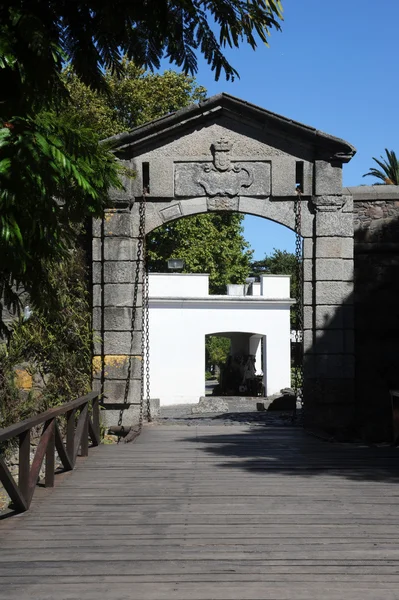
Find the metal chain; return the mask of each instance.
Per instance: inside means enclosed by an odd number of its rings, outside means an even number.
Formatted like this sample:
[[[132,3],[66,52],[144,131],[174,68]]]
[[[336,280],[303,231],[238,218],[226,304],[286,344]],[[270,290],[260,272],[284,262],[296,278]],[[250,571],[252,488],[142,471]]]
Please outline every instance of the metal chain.
[[[129,396],[133,357],[135,336],[134,330],[136,322],[138,298],[138,294],[140,285],[140,276],[143,269],[144,260],[145,228],[145,199],[144,195],[139,202],[139,229],[134,280],[132,311],[130,329],[130,351],[128,357],[128,364],[123,401],[123,406],[120,411],[118,420],[118,424],[122,436],[124,431],[123,422],[123,417],[124,407],[129,404]],[[141,390],[139,420],[138,426],[139,430],[142,428],[143,414],[143,395],[144,365],[144,354],[141,363]],[[142,311],[142,331],[144,331],[144,308]]]
[[[295,396],[294,419],[296,416],[296,403],[298,398],[303,406],[303,259],[301,229],[301,219],[302,201],[301,190],[297,189],[294,205],[295,219],[295,245],[296,267],[296,277],[297,283],[295,313],[295,355],[294,359],[295,371],[294,390]]]
[[[145,237],[144,239],[143,282],[143,334],[142,338],[143,344],[143,364],[145,364],[145,378],[146,400],[146,414],[148,422],[152,422],[150,396],[150,348],[149,325],[149,278],[148,259],[146,239]],[[144,382],[144,372],[142,378]],[[144,393],[142,397],[144,403]]]

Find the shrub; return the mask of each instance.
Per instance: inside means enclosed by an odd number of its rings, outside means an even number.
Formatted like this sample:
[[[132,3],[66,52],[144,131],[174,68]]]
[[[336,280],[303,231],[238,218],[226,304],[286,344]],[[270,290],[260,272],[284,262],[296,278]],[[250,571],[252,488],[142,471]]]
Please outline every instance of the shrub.
[[[85,256],[82,249],[76,248],[61,262],[48,265],[48,275],[53,291],[52,298],[43,298],[42,305],[33,309],[30,319],[20,318],[14,321],[10,328],[10,334],[7,344],[3,344],[0,359],[0,428],[21,420],[49,408],[69,401],[85,394],[90,390],[91,380],[91,357],[92,353],[91,314],[88,295]],[[27,366],[27,370],[40,385],[29,392],[18,389],[16,378],[16,367],[22,364]]]

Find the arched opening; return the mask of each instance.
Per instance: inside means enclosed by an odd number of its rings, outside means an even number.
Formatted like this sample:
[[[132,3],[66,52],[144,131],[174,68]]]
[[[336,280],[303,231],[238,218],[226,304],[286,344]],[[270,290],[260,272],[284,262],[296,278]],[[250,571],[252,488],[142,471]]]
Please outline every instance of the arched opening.
[[[161,405],[198,403],[199,399],[207,395],[206,370],[209,377],[216,374],[218,381],[213,383],[214,395],[253,397],[272,395],[291,385],[290,314],[292,299],[289,268],[281,260],[281,273],[278,268],[278,256],[272,261],[270,255],[271,245],[257,246],[256,262],[246,257],[247,272],[239,254],[249,253],[243,237],[242,214],[232,211],[212,213],[204,216],[216,220],[217,226],[212,234],[210,220],[198,219],[198,215],[172,220],[146,235],[149,252],[149,284],[150,396],[160,398]],[[228,341],[228,353],[215,361],[207,355],[207,340]],[[182,272],[168,272],[167,258],[180,258],[186,261]],[[228,230],[229,217],[238,243],[230,252],[228,244],[233,241],[222,227]],[[284,228],[280,225],[263,218],[265,237],[268,241],[267,224],[271,222],[274,230]],[[187,225],[191,222],[199,235],[199,239],[188,238],[192,233]],[[222,269],[219,273],[215,267],[215,256],[220,261]],[[231,258],[234,251],[238,262],[236,272]],[[284,247],[281,251],[295,260],[295,255]],[[259,271],[250,277],[255,262]],[[273,246],[278,244],[278,236],[274,236]],[[292,231],[291,248],[296,237]],[[269,252],[268,261],[261,261]],[[177,222],[186,226],[175,228]],[[239,216],[239,222],[230,219]],[[216,281],[219,274],[223,281]]]
[[[265,397],[267,388],[266,377],[267,373],[266,362],[266,336],[251,332],[230,332],[211,333],[205,336],[206,389],[206,395],[221,396]]]

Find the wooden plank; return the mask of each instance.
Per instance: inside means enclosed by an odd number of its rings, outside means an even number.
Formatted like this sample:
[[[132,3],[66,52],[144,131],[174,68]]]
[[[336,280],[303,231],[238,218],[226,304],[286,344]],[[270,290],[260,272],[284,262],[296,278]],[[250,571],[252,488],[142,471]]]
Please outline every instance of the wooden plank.
[[[89,448],[89,419],[88,404],[82,409],[80,417],[83,421],[83,427],[82,432],[80,438],[77,438],[75,443],[78,444],[78,440],[80,439],[81,456],[86,457],[88,456]],[[77,437],[78,435],[79,420],[78,423],[76,433]]]
[[[93,433],[92,441],[93,445],[99,445],[101,441],[100,424],[100,416],[99,397],[92,399],[92,435]]]
[[[58,600],[93,600],[103,596],[113,600],[187,600],[342,600],[397,600],[399,583],[398,512],[399,485],[398,450],[391,448],[368,448],[361,445],[328,444],[307,436],[300,429],[288,427],[273,428],[232,426],[153,426],[144,427],[142,435],[131,445],[102,446],[48,496],[34,501],[31,510],[17,519],[0,522],[0,577],[2,581],[0,596],[11,600],[36,598],[52,600],[56,589]]]
[[[48,441],[45,458],[45,487],[54,487],[55,471],[55,419],[53,419],[52,424],[52,428],[49,440]]]
[[[58,454],[58,455],[65,470],[68,471],[73,469],[73,463],[70,458],[68,453],[65,448],[59,428],[58,424],[55,420],[55,444]]]
[[[19,489],[14,479],[9,470],[2,457],[0,455],[0,480],[12,502],[16,509],[22,512],[28,509],[27,504],[25,499]]]
[[[97,427],[95,426],[90,418],[88,418],[88,433],[91,440],[93,446],[98,446],[100,443],[100,436],[97,432]]]
[[[111,600],[120,600],[129,598],[129,600],[188,600],[237,600],[320,600],[320,598],[331,600],[388,600],[397,600],[397,583],[374,584],[357,582],[347,584],[338,582],[322,586],[317,582],[294,583],[291,587],[292,593],[287,595],[287,583],[273,582],[267,585],[262,582],[243,582],[227,583],[221,582],[217,585],[213,582],[181,582],[177,581],[160,584],[156,582],[138,583],[134,585],[130,583],[107,584],[100,581],[94,584],[75,581],[69,583],[57,585],[57,599],[80,600],[97,600],[102,597]],[[26,586],[22,583],[15,585],[2,584],[2,600],[32,600],[32,598],[43,600],[54,600],[54,582],[43,582]]]
[[[50,441],[54,435],[54,419],[47,421],[44,426],[43,432],[42,434],[34,456],[29,474],[29,481],[28,492],[26,498],[28,506],[30,505],[38,480],[40,470]],[[54,454],[54,448],[52,448],[53,456]]]
[[[66,437],[67,435],[66,446],[67,452],[72,468],[74,467],[76,458],[75,451],[75,421],[76,409],[72,409],[66,413],[67,423],[67,432]]]
[[[74,438],[74,448],[73,452],[74,464],[80,449],[83,456],[88,456],[88,439],[87,441],[88,433],[87,419],[88,415],[88,405],[86,404],[82,409],[79,415],[78,420],[75,431]]]
[[[21,494],[28,508],[30,503],[29,496],[29,486],[30,464],[30,430],[19,433],[19,455],[18,478],[18,486]]]

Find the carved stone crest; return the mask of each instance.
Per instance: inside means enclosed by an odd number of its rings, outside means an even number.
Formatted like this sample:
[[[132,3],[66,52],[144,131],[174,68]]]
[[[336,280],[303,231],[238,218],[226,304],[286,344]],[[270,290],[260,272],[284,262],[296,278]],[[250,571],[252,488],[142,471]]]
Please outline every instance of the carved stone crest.
[[[209,163],[199,166],[195,180],[204,190],[206,195],[210,197],[218,196],[221,197],[225,196],[232,197],[239,195],[242,188],[249,188],[253,182],[253,172],[250,167],[237,164],[232,164],[230,156],[232,145],[228,140],[222,138],[211,146],[213,157],[213,163]]]

